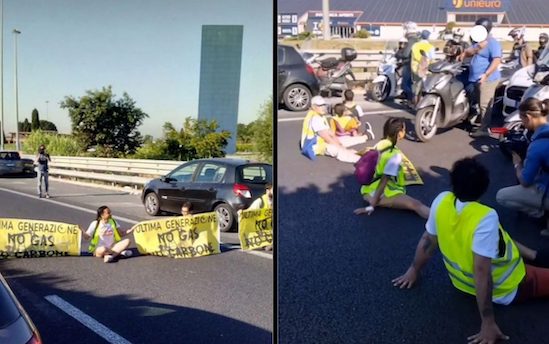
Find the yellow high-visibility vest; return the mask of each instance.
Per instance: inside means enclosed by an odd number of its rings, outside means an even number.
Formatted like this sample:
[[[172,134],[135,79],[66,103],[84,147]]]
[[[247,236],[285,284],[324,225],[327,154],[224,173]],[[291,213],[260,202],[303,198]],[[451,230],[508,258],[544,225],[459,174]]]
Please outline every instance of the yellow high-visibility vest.
[[[89,253],[93,253],[99,241],[99,233],[98,229],[100,224],[99,220],[97,224],[93,234],[92,235],[92,239],[90,242],[89,248],[88,249]],[[116,225],[116,223],[111,217],[108,222],[111,226],[113,229],[114,241],[115,243],[120,241],[121,237],[118,231],[118,229]]]
[[[312,139],[316,135],[317,137],[317,141],[313,148],[315,155],[324,155],[326,150],[326,142],[319,136],[315,134],[311,126],[311,121],[314,116],[322,116],[311,109],[307,114],[304,120],[303,125],[301,139],[301,146],[302,148],[306,139]],[[324,117],[323,120],[327,120]]]
[[[455,204],[456,198],[454,193],[450,193],[441,200],[435,215],[435,221],[437,230],[438,242],[446,268],[452,283],[457,289],[472,295],[476,295],[474,276],[474,266],[473,239],[474,233],[479,224],[492,209],[477,202],[472,202],[466,205],[459,215],[456,209]],[[525,266],[517,247],[506,231],[499,225],[500,241],[504,242],[505,252],[500,252],[500,257],[492,260],[492,272],[493,286],[492,297],[497,298],[502,298],[514,292],[525,275]]]

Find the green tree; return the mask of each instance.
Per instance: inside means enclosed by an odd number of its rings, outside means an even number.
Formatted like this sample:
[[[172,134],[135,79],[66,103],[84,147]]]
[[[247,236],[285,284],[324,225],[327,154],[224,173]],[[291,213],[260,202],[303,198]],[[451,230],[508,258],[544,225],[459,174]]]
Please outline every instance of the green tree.
[[[254,140],[256,151],[260,153],[262,159],[271,163],[272,163],[273,151],[273,106],[272,99],[270,99],[262,106],[260,111],[258,120],[255,121],[254,130]]]
[[[40,120],[40,129],[46,131],[53,131],[57,132],[58,131],[55,124],[49,121],[45,120]]]
[[[145,143],[136,153],[133,157],[144,159],[165,159],[189,161],[194,159],[225,156],[225,149],[231,136],[230,132],[226,131],[217,132],[218,126],[216,121],[207,121],[194,119],[187,117],[184,122],[182,128],[178,131],[171,122],[166,122],[163,127],[163,138],[158,140]]]
[[[77,99],[71,96],[66,97],[61,104],[61,108],[68,109],[72,125],[72,132],[86,150],[93,146],[98,146],[98,151],[107,152],[111,156],[124,156],[135,153],[142,143],[142,136],[137,129],[148,115],[139,108],[135,106],[136,102],[125,92],[120,99],[115,99],[111,86],[99,90],[87,91],[85,95]]]
[[[19,126],[18,124],[19,130],[21,132],[31,132],[32,130],[32,126],[30,122],[29,122],[27,118],[25,118],[26,119],[22,122],[19,122]]]
[[[40,129],[40,125],[39,114],[38,110],[36,108],[34,109],[33,109],[31,117],[31,127],[32,131],[36,131],[36,130]]]

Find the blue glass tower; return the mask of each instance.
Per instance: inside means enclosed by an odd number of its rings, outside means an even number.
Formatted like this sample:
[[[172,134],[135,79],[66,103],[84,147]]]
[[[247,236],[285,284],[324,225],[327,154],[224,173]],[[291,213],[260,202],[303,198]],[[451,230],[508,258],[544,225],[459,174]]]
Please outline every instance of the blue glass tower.
[[[227,154],[236,153],[236,134],[237,128],[242,49],[243,25],[203,25],[202,30],[201,63],[200,70],[199,102],[198,119],[209,120],[216,119],[220,129],[230,131],[232,136],[227,147]]]

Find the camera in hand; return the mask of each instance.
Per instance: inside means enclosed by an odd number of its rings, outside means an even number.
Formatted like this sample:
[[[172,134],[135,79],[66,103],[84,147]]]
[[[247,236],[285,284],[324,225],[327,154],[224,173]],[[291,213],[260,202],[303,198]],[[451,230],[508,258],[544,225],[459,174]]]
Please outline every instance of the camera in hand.
[[[511,156],[511,153],[514,152],[520,156],[523,161],[526,156],[526,154],[530,140],[526,133],[522,130],[512,130],[507,133],[503,139],[499,142],[502,152],[506,155]]]

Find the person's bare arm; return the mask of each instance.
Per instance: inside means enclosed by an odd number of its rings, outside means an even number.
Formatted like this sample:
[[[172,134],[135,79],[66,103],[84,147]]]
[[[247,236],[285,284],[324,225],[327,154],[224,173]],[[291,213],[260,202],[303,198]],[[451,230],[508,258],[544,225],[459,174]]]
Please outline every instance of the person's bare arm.
[[[480,80],[481,83],[487,80],[487,79],[493,72],[497,70],[498,67],[501,63],[501,58],[495,58],[492,62],[487,70],[482,76]]]
[[[418,243],[416,250],[414,259],[411,265],[405,274],[392,280],[392,282],[395,287],[406,288],[411,288],[415,283],[421,270],[434,254],[438,246],[438,240],[437,236],[431,235],[426,230]]]
[[[379,202],[380,199],[389,180],[389,177],[385,175],[384,174],[381,178],[380,182],[372,199],[371,206],[376,207]]]
[[[496,323],[494,314],[492,301],[493,283],[491,272],[491,258],[485,257],[474,253],[474,277],[477,303],[481,319],[481,328],[480,332],[467,338],[470,343],[484,343],[489,344],[496,343],[498,340],[503,339],[507,340],[509,338],[503,334]]]
[[[322,130],[317,132],[317,133],[326,143],[338,146],[339,147],[343,147],[340,142],[338,138],[328,129],[324,130]]]

